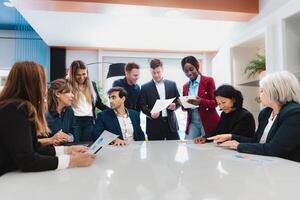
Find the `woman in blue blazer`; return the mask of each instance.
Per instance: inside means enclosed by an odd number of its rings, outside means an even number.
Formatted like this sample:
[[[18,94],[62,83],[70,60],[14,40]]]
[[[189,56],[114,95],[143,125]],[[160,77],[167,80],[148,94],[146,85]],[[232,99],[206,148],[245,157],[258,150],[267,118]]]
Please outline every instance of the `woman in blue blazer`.
[[[250,138],[229,134],[220,135],[209,138],[213,140],[217,143],[221,143],[221,145],[245,153],[249,153],[261,155],[274,156],[280,157],[300,162],[300,87],[297,78],[292,74],[285,71],[270,74],[260,81],[260,99],[262,103],[266,108],[261,111],[258,119],[259,123],[255,138]]]

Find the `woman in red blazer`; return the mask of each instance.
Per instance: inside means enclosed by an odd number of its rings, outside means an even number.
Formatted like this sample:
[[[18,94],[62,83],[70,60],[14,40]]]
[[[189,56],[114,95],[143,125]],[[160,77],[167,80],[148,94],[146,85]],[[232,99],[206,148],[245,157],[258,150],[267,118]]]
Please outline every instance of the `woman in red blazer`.
[[[190,79],[183,87],[183,96],[196,96],[196,99],[191,99],[187,102],[200,107],[192,109],[183,109],[188,112],[186,130],[186,135],[185,139],[193,139],[200,136],[205,136],[205,134],[215,129],[217,125],[219,120],[219,116],[215,109],[217,105],[214,98],[215,84],[213,78],[207,76],[203,76],[199,71],[199,64],[196,58],[192,56],[188,56],[183,58],[181,62],[182,68],[186,76]]]

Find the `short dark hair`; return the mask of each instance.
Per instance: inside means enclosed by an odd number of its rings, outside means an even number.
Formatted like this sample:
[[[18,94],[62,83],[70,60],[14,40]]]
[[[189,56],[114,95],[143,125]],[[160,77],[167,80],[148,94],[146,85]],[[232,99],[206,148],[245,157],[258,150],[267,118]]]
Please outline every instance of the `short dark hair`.
[[[162,67],[163,65],[162,61],[160,59],[154,58],[156,59],[152,59],[150,62],[150,66],[153,70],[154,69],[158,67]]]
[[[133,69],[140,69],[140,66],[137,64],[133,62],[130,62],[126,64],[125,69],[127,71],[131,71]]]
[[[241,92],[233,87],[233,86],[226,84],[225,84],[218,87],[216,91],[215,89],[214,95],[215,97],[219,96],[227,98],[234,99],[235,101],[233,107],[237,109],[242,109],[243,105],[243,97]]]
[[[197,59],[193,56],[188,56],[184,57],[181,61],[181,65],[183,70],[186,63],[188,63],[194,66],[197,70],[198,72],[199,70],[199,63]]]
[[[128,95],[128,94],[126,90],[122,87],[112,87],[112,88],[108,90],[107,94],[109,95],[114,92],[119,92],[119,97],[122,98],[125,96],[126,99]]]

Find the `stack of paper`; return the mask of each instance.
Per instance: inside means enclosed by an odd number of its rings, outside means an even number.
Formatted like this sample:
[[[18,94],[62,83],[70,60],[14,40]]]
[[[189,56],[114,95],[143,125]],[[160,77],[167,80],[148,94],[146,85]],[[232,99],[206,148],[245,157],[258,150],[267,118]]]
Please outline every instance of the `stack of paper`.
[[[95,154],[96,153],[104,146],[108,145],[118,137],[118,135],[117,135],[105,130],[98,138],[90,147],[89,150],[90,152]]]
[[[157,99],[154,106],[153,107],[151,111],[151,113],[156,113],[161,111],[167,108],[175,99],[176,98],[170,98],[172,99],[160,100],[162,99]]]
[[[194,105],[187,102],[189,99],[196,99],[196,96],[183,96],[179,97],[181,103],[183,107],[187,109],[190,108],[196,108],[200,107],[198,105]]]

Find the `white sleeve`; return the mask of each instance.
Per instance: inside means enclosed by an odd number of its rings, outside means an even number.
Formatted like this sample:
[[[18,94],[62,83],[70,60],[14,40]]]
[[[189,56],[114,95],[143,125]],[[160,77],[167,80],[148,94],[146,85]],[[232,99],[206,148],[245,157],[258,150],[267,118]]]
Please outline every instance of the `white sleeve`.
[[[68,155],[59,155],[58,158],[58,166],[56,170],[64,169],[68,168],[70,161],[70,156]]]
[[[56,156],[63,155],[66,153],[63,151],[65,151],[65,147],[63,146],[54,146],[56,154]]]

